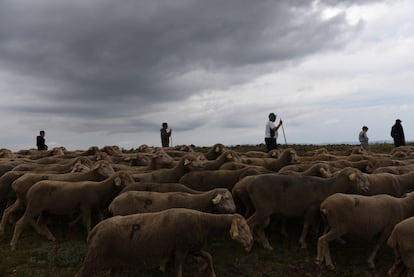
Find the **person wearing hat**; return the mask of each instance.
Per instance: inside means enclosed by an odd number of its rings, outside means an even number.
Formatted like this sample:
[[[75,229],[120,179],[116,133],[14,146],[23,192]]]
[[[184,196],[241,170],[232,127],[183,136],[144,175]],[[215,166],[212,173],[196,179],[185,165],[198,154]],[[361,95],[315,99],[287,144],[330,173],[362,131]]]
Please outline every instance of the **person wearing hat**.
[[[274,113],[270,113],[268,117],[269,119],[270,120],[266,123],[265,130],[265,141],[267,149],[267,153],[268,152],[274,149],[277,149],[277,144],[278,130],[283,123],[281,119],[278,125],[275,125],[276,116]]]
[[[391,132],[391,137],[393,138],[395,147],[404,146],[405,146],[405,138],[403,128],[401,124],[402,121],[399,119],[398,118],[393,126],[392,125]]]

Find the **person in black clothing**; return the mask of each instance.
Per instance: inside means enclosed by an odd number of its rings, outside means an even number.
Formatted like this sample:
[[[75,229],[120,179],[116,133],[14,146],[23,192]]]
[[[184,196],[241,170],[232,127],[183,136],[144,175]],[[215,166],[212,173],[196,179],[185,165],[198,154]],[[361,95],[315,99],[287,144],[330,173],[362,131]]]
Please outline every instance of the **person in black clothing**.
[[[163,123],[162,124],[162,128],[160,129],[161,137],[162,147],[169,147],[170,142],[170,138],[172,131],[172,129],[170,128],[168,128],[168,124],[165,122]]]
[[[45,143],[45,131],[41,130],[43,131],[40,131],[40,135],[38,136],[37,136],[36,140],[37,142],[36,141],[37,149],[40,150],[47,150],[48,148],[48,147]]]
[[[392,125],[391,132],[391,137],[393,138],[395,147],[404,146],[405,146],[405,138],[403,128],[401,124],[402,121],[399,119],[398,118],[393,126]]]

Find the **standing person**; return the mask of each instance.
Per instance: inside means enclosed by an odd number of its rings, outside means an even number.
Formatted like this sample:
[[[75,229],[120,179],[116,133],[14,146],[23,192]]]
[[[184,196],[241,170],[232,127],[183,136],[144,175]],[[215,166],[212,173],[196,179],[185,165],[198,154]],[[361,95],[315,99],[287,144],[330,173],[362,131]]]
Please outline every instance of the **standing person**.
[[[36,141],[37,149],[40,150],[47,150],[48,148],[48,147],[45,143],[45,131],[43,130],[41,130],[39,134],[40,135],[36,137]]]
[[[170,128],[168,128],[168,124],[165,122],[163,123],[162,124],[162,128],[160,129],[161,139],[162,147],[169,147],[169,142],[172,131],[172,129]]]
[[[277,149],[277,144],[278,130],[282,124],[282,120],[280,120],[278,125],[275,125],[276,116],[274,113],[270,113],[268,117],[269,117],[269,121],[266,123],[265,130],[265,141],[267,149],[267,153],[268,152],[274,149]]]
[[[365,150],[369,150],[369,144],[368,142],[369,140],[367,136],[368,127],[367,126],[363,126],[362,129],[359,134],[359,139],[361,147]]]
[[[402,121],[399,119],[398,118],[393,126],[392,125],[391,132],[391,137],[393,138],[395,147],[404,146],[405,146],[405,138],[403,128],[401,124]]]

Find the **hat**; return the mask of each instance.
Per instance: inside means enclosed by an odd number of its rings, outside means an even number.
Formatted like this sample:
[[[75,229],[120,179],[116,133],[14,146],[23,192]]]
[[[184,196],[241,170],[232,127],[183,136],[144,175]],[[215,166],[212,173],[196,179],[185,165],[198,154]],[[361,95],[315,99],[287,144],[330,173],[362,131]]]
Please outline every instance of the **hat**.
[[[396,119],[396,122],[403,122],[399,119]]]
[[[270,113],[268,117],[270,118],[271,117],[275,117],[276,119],[276,114],[272,113]]]

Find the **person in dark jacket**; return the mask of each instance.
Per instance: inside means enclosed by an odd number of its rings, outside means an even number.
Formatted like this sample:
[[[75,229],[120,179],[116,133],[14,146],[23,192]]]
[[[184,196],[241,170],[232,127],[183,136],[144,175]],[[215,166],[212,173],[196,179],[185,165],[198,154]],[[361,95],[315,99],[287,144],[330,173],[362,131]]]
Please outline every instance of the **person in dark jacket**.
[[[404,146],[405,144],[405,138],[403,128],[401,124],[402,121],[399,119],[398,118],[393,126],[392,125],[391,132],[391,137],[393,138],[395,147]]]
[[[37,136],[36,141],[37,149],[40,150],[47,150],[48,148],[48,147],[45,143],[45,131],[41,130],[39,136]]]
[[[161,139],[162,147],[169,147],[170,142],[170,138],[172,131],[172,129],[170,128],[168,128],[168,124],[165,122],[163,123],[162,124],[162,128],[160,129]]]

